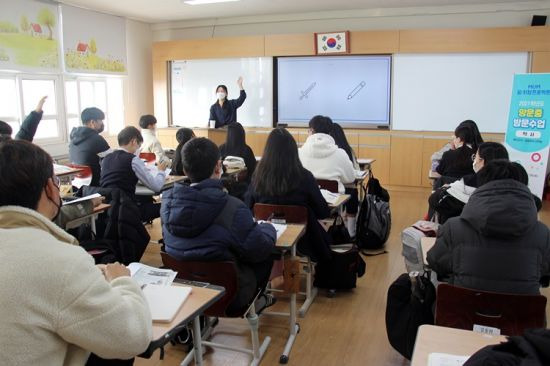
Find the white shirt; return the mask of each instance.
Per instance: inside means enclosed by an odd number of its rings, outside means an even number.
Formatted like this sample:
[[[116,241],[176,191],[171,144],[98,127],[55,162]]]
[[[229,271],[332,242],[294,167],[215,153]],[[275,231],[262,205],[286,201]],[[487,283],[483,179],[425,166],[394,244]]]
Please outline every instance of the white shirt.
[[[141,130],[143,141],[141,148],[141,152],[145,152],[154,153],[156,156],[156,162],[160,163],[164,162],[170,165],[170,159],[166,156],[162,147],[157,137],[156,138],[155,130],[145,129]]]
[[[345,193],[345,189],[344,184],[353,183],[356,178],[356,174],[353,164],[344,150],[337,147],[333,138],[329,135],[321,133],[317,133],[309,136],[303,146],[298,150],[300,159],[303,166],[313,174],[315,178],[320,179],[334,180],[338,181],[339,193]]]

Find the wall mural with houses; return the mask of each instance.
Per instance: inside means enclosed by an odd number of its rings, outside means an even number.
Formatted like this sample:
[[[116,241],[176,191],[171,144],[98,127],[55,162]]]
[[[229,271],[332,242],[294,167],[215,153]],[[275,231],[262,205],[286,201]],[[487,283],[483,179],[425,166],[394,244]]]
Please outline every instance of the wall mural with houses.
[[[124,18],[95,12],[70,6],[62,5],[63,23],[63,41],[65,66],[68,71],[95,73],[126,73],[126,55],[125,22]],[[90,25],[83,28],[82,24]]]
[[[59,36],[57,6],[33,1],[14,1],[0,0],[0,6],[3,10],[0,14],[0,69],[55,69],[59,68]]]

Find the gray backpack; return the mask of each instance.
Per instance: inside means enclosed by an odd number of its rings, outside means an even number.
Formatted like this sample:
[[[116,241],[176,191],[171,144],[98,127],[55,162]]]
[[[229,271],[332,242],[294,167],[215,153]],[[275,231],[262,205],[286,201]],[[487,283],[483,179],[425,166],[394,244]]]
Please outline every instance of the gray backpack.
[[[382,248],[389,237],[391,226],[391,215],[389,203],[377,196],[372,194],[367,194],[362,202],[358,213],[356,235],[358,248],[363,249],[372,250]]]

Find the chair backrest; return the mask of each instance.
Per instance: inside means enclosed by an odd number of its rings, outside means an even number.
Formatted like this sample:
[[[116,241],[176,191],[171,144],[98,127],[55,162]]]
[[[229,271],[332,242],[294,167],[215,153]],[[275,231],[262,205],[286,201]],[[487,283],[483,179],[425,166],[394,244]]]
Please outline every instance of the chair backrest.
[[[284,219],[288,223],[303,224],[307,224],[307,208],[302,206],[292,205],[280,205],[264,204],[256,203],[253,208],[254,212],[254,217],[259,220]]]
[[[206,316],[223,317],[227,316],[226,311],[227,307],[231,304],[237,294],[238,284],[237,268],[235,263],[230,261],[205,262],[203,261],[182,261],[174,258],[165,252],[161,252],[161,256],[164,266],[177,272],[177,278],[193,281],[204,282],[224,287],[226,292],[218,301],[205,311]]]
[[[139,156],[140,158],[145,160],[147,164],[148,163],[151,163],[155,161],[156,160],[156,156],[154,153],[146,152],[141,152]]]
[[[330,192],[335,193],[339,193],[338,186],[338,182],[334,180],[318,179],[317,178],[317,182],[321,189],[324,189]]]
[[[82,169],[80,170],[82,171],[75,175],[76,178],[83,179],[88,178],[92,176],[92,171],[90,166],[85,165],[73,164],[67,164],[67,166],[68,166],[75,169]]]
[[[440,284],[437,289],[435,319],[436,325],[469,330],[473,330],[474,325],[486,326],[500,329],[500,334],[509,336],[522,335],[525,329],[532,328],[545,328],[545,310],[547,299],[541,295],[523,295],[489,292],[458,287],[448,284]]]

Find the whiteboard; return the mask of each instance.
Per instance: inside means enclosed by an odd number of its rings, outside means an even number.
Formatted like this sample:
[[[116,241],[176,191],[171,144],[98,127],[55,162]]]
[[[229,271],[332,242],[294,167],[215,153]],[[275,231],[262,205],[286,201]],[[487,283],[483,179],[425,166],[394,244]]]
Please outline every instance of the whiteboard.
[[[208,125],[210,106],[216,102],[215,88],[222,83],[228,87],[228,99],[235,99],[239,97],[239,88],[236,81],[240,75],[244,78],[243,85],[247,95],[245,102],[237,111],[237,119],[243,126],[254,127],[272,127],[273,115],[273,60],[269,57],[258,57],[254,58],[201,59],[191,60],[180,60],[172,62],[171,78],[172,108],[172,121],[174,125],[189,127],[204,127]]]
[[[393,60],[392,128],[396,130],[453,131],[460,122],[467,119],[475,120],[481,132],[506,132],[514,74],[528,72],[528,53],[479,53],[477,54],[395,54]]]

